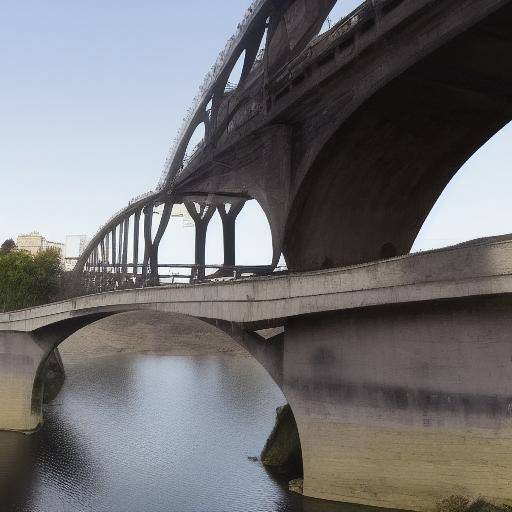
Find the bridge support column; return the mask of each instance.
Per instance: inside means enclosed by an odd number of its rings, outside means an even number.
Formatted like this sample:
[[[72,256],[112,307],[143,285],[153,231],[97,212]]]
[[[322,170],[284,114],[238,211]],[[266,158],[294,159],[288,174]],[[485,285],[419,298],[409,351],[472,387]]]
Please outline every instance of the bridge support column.
[[[111,241],[112,245],[111,252],[112,259],[113,273],[117,273],[117,265],[116,267],[117,261],[117,227],[114,227],[111,232]]]
[[[173,203],[169,198],[165,203],[160,223],[156,234],[154,240],[151,245],[150,254],[151,283],[155,285],[159,283],[159,265],[158,256],[159,246],[168,225],[172,213]]]
[[[127,277],[128,268],[127,267],[128,256],[129,222],[129,216],[123,220],[123,238],[122,261],[122,269],[123,277],[122,279],[124,284]]]
[[[185,203],[187,210],[194,221],[195,225],[195,264],[198,266],[192,275],[199,280],[204,279],[205,275],[205,268],[204,270],[205,260],[206,238],[208,225],[216,210],[216,207],[211,205],[200,205],[199,212],[198,212],[194,203]]]
[[[42,415],[41,410],[44,392],[44,376],[42,371],[44,362],[52,351],[43,347],[31,333],[0,331],[0,429],[27,432],[36,430],[42,421]]]
[[[142,271],[142,275],[143,283],[145,283],[147,277],[149,260],[150,260],[150,255],[152,243],[152,226],[154,210],[154,204],[152,203],[143,208],[144,215],[144,257]]]
[[[137,284],[138,274],[139,247],[140,220],[141,215],[141,211],[140,209],[135,212],[134,216],[133,233],[133,272],[134,276],[135,284]]]
[[[231,204],[229,211],[226,211],[226,205],[222,205],[218,207],[218,210],[222,221],[223,231],[224,257],[224,266],[234,266],[236,263],[236,220],[244,205],[246,204],[244,200]]]
[[[472,498],[480,496],[500,504],[512,502],[512,332],[511,299],[481,299],[443,302],[335,313],[291,320],[286,323],[284,351],[283,390],[292,407],[300,434],[304,467],[304,494],[312,497],[391,508],[415,510],[433,510],[438,501],[451,495],[462,495]]]
[[[110,314],[101,313],[81,318],[75,318],[30,332],[8,331],[0,331],[0,430],[9,430],[29,433],[37,429],[43,421],[42,412],[43,398],[49,401],[55,397],[63,380],[63,375],[55,375],[63,370],[62,362],[56,350],[59,344],[73,333],[85,326]],[[52,387],[44,390],[48,382]]]

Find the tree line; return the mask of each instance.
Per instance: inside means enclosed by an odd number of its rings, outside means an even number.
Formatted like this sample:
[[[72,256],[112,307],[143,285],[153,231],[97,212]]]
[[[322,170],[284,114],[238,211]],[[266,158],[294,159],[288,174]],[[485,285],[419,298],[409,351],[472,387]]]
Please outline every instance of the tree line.
[[[62,268],[60,252],[56,249],[50,248],[33,255],[28,252],[17,249],[15,243],[12,239],[8,239],[0,246],[0,311],[9,311],[41,305],[58,299],[61,294],[62,282],[64,273]]]

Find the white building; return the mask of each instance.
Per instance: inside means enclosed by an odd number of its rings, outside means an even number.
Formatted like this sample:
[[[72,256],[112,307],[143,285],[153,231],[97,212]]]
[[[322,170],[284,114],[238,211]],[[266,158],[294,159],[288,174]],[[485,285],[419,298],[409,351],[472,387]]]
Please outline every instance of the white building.
[[[48,240],[36,231],[26,234],[18,235],[16,244],[18,249],[28,252],[33,255],[50,248],[53,248],[58,250],[62,258],[64,257],[64,244],[57,242],[52,242]]]

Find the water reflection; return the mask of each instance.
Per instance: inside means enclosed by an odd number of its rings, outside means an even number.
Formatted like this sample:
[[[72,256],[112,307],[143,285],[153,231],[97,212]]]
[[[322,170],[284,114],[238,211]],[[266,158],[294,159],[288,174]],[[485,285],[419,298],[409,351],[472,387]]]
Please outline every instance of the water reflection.
[[[60,396],[45,412],[46,421],[42,430],[32,436],[0,433],[0,495],[2,512],[94,511],[153,512],[213,512],[257,510],[263,512],[310,512],[353,511],[351,507],[304,499],[289,492],[259,464],[249,460],[248,456],[258,455],[273,425],[275,408],[284,402],[284,397],[264,371],[250,358],[230,356],[185,357],[123,356],[93,359],[67,368],[68,378]]]
[[[0,503],[5,507],[9,507],[13,510],[17,510],[25,506],[25,500],[30,493],[33,476],[34,467],[30,440],[28,437],[14,433],[0,433]]]

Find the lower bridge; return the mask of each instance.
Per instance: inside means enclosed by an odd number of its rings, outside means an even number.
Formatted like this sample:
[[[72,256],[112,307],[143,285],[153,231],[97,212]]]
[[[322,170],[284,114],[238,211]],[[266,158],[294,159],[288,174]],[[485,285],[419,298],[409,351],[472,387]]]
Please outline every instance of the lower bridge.
[[[123,290],[91,295],[39,307],[0,315],[0,429],[33,432],[42,423],[43,366],[59,344],[73,333],[96,320],[123,312],[148,309],[194,316],[228,333],[263,365],[288,398],[297,422],[302,448],[304,471],[304,494],[313,497],[393,508],[431,510],[438,500],[453,494],[482,497],[511,504],[512,500],[512,240],[494,239],[344,268],[216,282]]]

